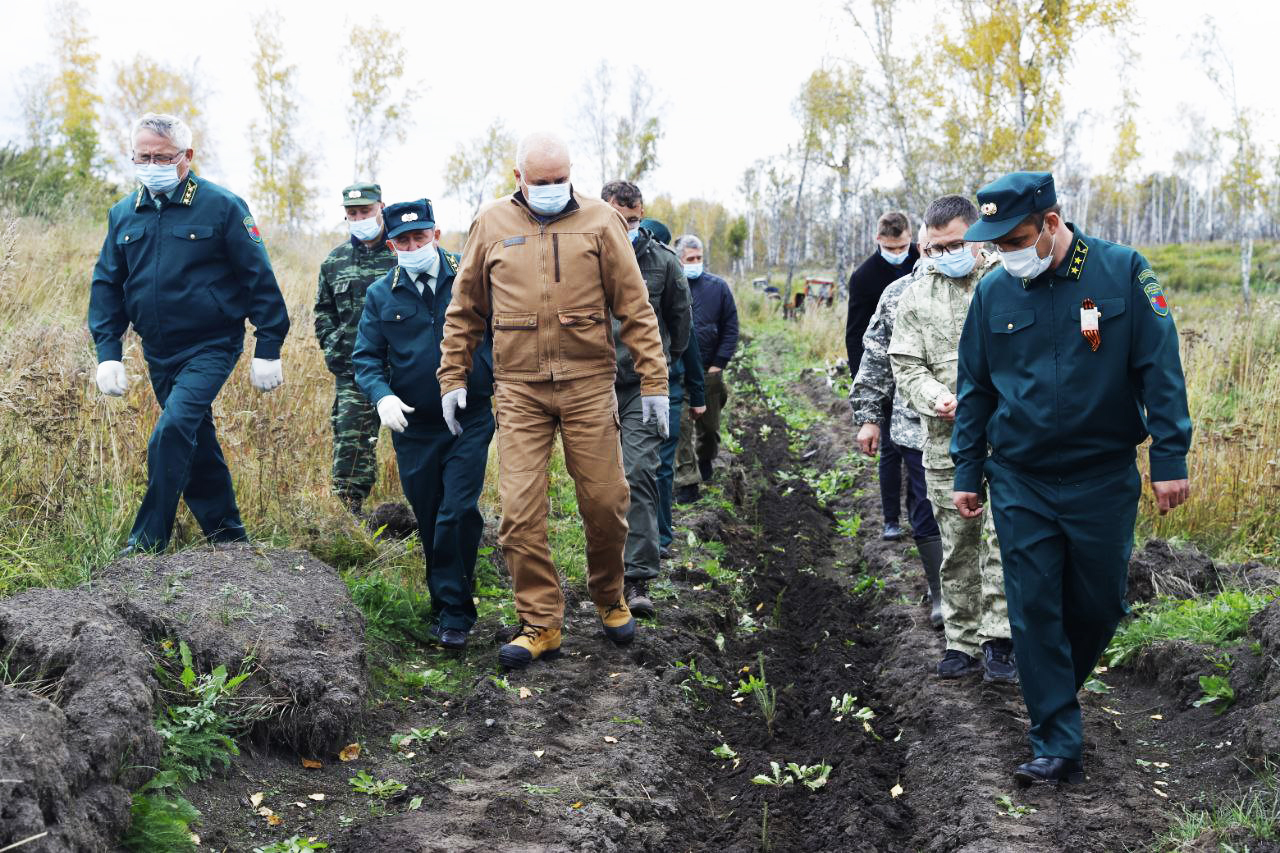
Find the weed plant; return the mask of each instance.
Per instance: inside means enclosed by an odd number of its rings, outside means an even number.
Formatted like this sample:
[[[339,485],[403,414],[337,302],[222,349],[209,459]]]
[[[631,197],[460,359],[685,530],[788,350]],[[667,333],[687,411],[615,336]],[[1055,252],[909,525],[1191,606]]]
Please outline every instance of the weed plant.
[[[1273,592],[1251,593],[1236,589],[1227,589],[1210,598],[1178,600],[1164,599],[1137,610],[1136,618],[1122,622],[1106,652],[1109,665],[1118,666],[1130,661],[1136,654],[1158,642],[1177,640],[1220,647],[1237,640],[1245,634],[1250,617],[1262,610],[1275,597]]]

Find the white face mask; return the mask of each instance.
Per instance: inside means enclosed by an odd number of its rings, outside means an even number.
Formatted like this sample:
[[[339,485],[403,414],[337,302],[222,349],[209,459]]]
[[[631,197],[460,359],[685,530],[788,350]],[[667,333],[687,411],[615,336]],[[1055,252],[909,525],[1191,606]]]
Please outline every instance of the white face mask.
[[[176,164],[160,164],[148,163],[135,165],[135,174],[138,181],[154,195],[168,192],[176,188],[180,181]]]
[[[1036,247],[1044,230],[1044,225],[1035,242],[1025,248],[1011,251],[1000,251],[999,256],[1004,269],[1013,277],[1025,280],[1032,280],[1044,273],[1051,266],[1056,240],[1056,232],[1054,233],[1048,255],[1042,258],[1038,255]]]
[[[526,199],[531,209],[542,215],[553,215],[562,211],[567,205],[571,197],[570,184],[566,181],[565,183],[527,186]]]
[[[396,250],[399,265],[408,272],[416,276],[425,274],[434,276],[439,264],[439,256],[434,242],[418,248],[406,251]]]
[[[349,220],[348,225],[351,235],[357,239],[366,242],[374,240],[381,234],[382,224],[376,215],[362,220]]]

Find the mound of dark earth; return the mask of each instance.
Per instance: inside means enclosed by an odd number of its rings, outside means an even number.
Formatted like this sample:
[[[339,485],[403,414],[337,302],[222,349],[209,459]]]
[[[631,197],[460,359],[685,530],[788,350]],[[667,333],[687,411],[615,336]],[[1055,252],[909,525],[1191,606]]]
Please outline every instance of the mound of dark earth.
[[[277,710],[254,729],[257,736],[313,754],[330,754],[351,737],[365,703],[364,622],[336,571],[303,552],[258,550],[245,546],[220,546],[164,556],[130,558],[108,566],[90,588],[30,590],[0,602],[0,817],[0,850],[20,842],[23,853],[115,850],[115,841],[128,827],[132,791],[150,778],[161,758],[162,742],[152,725],[157,709],[157,684],[152,674],[161,641],[186,642],[201,673],[223,665],[232,673],[248,668],[255,673],[239,689]]]
[[[257,724],[255,735],[312,754],[331,754],[347,741],[361,712],[366,692],[363,615],[351,601],[346,585],[335,570],[303,551],[261,550],[239,544],[186,551],[171,555],[127,559],[108,566],[96,581],[97,591],[127,622],[153,641],[168,638],[188,644],[202,672],[224,664],[230,673],[252,668],[254,674],[241,688],[241,692],[261,696],[281,710]]]
[[[416,516],[408,505],[402,502],[384,502],[370,510],[365,520],[366,526],[372,531],[379,534],[383,539],[405,539],[418,531]]]
[[[32,590],[0,602],[0,657],[9,686],[0,686],[0,848],[45,833],[43,837],[22,846],[23,851],[107,851],[129,822],[130,790],[148,779],[161,752],[160,740],[151,725],[154,709],[154,685],[150,675],[150,662],[140,634],[85,590]]]

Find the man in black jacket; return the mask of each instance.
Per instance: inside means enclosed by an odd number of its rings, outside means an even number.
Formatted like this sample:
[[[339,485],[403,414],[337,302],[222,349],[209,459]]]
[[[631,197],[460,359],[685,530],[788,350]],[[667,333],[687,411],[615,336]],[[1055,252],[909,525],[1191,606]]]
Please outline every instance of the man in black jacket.
[[[852,273],[848,284],[849,305],[846,329],[846,344],[851,375],[856,378],[863,353],[862,339],[881,296],[889,284],[911,272],[919,257],[918,247],[912,243],[910,225],[906,213],[892,211],[881,215],[877,225],[877,250]],[[900,513],[903,459],[886,428],[881,438],[879,477],[884,523],[882,539],[893,541],[901,538]],[[887,425],[889,421],[887,414],[883,421]]]
[[[704,251],[702,242],[695,235],[687,234],[677,239],[674,247],[682,262],[692,297],[695,336],[705,371],[705,410],[695,421],[686,408],[687,421],[681,425],[681,442],[677,450],[676,503],[689,503],[698,498],[700,482],[712,479],[712,465],[720,444],[720,418],[729,395],[723,371],[735,354],[739,335],[738,313],[732,291],[724,279],[704,271]]]
[[[648,582],[658,577],[660,565],[659,516],[660,504],[658,473],[662,443],[667,436],[660,433],[657,422],[644,422],[641,400],[640,376],[635,372],[632,354],[620,338],[620,321],[614,318],[613,327],[617,356],[615,387],[621,424],[623,463],[630,491],[630,505],[627,516],[628,531],[624,554],[624,598],[634,617],[651,618],[656,614],[654,604],[648,593]],[[692,328],[689,288],[676,253],[640,225],[644,215],[641,190],[629,181],[611,181],[602,188],[602,199],[610,204],[624,219],[658,324],[668,365],[679,361],[691,342]]]

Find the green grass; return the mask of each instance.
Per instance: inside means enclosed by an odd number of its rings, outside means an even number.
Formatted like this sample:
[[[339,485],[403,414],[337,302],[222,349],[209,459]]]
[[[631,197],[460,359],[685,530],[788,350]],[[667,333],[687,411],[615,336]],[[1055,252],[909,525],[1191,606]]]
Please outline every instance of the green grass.
[[[1148,848],[1153,853],[1189,853],[1208,850],[1243,851],[1257,849],[1257,842],[1275,842],[1280,840],[1280,787],[1273,776],[1268,775],[1262,778],[1257,786],[1234,797],[1224,799],[1206,809],[1196,809],[1180,806],[1169,829]]]
[[[1167,291],[1186,293],[1223,289],[1239,291],[1240,269],[1238,242],[1192,244],[1170,244],[1140,248]],[[1256,292],[1275,291],[1280,283],[1280,243],[1254,241],[1251,286]]]
[[[1118,666],[1129,661],[1142,650],[1162,641],[1180,640],[1221,648],[1245,635],[1250,617],[1263,609],[1276,596],[1272,592],[1252,593],[1230,588],[1209,598],[1179,600],[1163,599],[1154,604],[1135,609],[1136,617],[1121,624],[1106,652],[1109,665]]]

